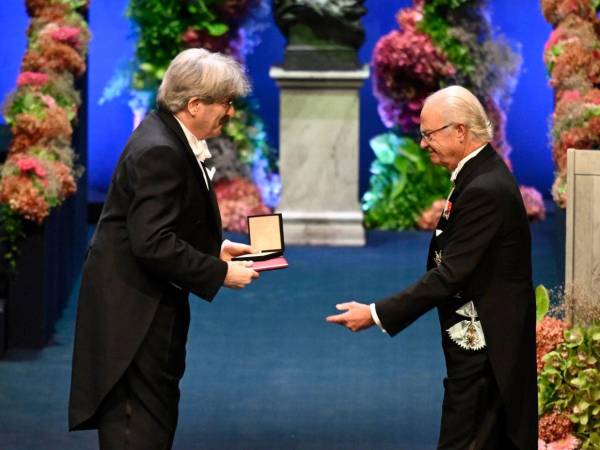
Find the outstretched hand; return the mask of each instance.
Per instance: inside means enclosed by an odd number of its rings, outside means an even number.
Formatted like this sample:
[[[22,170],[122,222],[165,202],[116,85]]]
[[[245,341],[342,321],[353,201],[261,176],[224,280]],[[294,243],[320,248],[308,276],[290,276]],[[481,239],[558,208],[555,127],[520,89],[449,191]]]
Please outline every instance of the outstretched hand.
[[[344,326],[353,332],[357,332],[368,328],[375,324],[372,317],[369,305],[364,304],[353,301],[351,302],[342,303],[336,305],[336,309],[346,312],[340,314],[328,316],[325,320],[330,323],[335,323]]]

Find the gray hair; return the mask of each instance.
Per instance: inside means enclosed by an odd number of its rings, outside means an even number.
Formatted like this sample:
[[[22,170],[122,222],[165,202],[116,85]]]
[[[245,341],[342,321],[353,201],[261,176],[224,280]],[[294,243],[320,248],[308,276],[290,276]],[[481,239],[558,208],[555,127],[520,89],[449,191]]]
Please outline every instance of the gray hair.
[[[478,140],[489,142],[493,140],[494,134],[493,125],[479,100],[468,90],[462,86],[454,85],[437,91],[426,98],[424,106],[431,102],[440,102],[440,105],[442,114],[448,121],[459,124],[464,124],[471,135]]]
[[[180,52],[170,63],[158,91],[157,98],[157,105],[173,113],[180,111],[185,107],[191,98],[196,97],[207,103],[220,102],[247,95],[250,90],[250,84],[242,66],[231,57],[218,53],[212,53],[204,49],[192,48]]]

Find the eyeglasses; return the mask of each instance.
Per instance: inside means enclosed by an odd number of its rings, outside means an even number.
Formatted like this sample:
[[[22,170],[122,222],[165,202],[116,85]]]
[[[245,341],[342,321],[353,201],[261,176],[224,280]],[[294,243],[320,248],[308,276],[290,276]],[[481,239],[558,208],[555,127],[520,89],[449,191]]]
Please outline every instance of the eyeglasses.
[[[234,99],[229,99],[217,100],[212,97],[198,97],[200,100],[206,103],[211,104],[219,104],[225,107],[227,110],[232,107],[234,103]]]
[[[425,132],[427,131],[418,131],[417,133],[417,137],[419,141],[423,140],[426,142],[430,142],[432,138],[431,137],[434,133],[438,132],[447,128],[455,124],[451,122],[441,127],[431,131]]]
[[[222,105],[227,109],[228,109],[232,107],[234,103],[234,101],[230,99],[226,99],[221,101],[216,102],[214,102]]]

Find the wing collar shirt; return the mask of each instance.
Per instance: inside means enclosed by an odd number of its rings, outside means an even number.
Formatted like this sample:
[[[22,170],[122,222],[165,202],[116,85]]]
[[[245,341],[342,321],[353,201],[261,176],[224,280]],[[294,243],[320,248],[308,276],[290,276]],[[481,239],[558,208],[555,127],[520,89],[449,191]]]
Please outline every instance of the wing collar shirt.
[[[206,141],[197,139],[195,135],[174,115],[175,118],[181,127],[188,142],[196,158],[202,172],[207,189],[211,190],[207,178],[207,173],[208,169],[204,167],[204,161],[212,156],[208,148]],[[227,239],[222,242],[221,249],[230,242]],[[170,283],[180,290],[182,288],[176,284],[172,282]],[[214,175],[214,167],[212,172]],[[210,175],[212,179],[212,175]]]
[[[460,160],[456,167],[452,173],[450,179],[452,183],[454,190],[454,184],[457,178],[459,173],[467,162],[477,156],[483,149],[487,144],[487,143],[482,146],[476,149]],[[371,315],[373,320],[381,330],[382,332],[386,332],[382,325],[381,321],[380,321],[376,311],[375,304],[371,302],[370,307]],[[452,193],[452,190],[448,197],[449,198]]]
[[[204,161],[212,156],[208,148],[206,141],[197,139],[195,135],[175,116],[174,116],[177,121],[181,127],[192,150],[197,160],[204,178],[206,185],[207,189],[210,189],[207,177],[206,171],[203,165]]]

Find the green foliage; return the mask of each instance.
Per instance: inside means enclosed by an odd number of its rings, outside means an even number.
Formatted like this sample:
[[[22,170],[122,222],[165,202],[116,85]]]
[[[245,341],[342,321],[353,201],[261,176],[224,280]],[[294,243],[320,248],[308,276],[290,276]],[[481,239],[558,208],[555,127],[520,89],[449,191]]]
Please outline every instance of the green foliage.
[[[276,170],[277,163],[275,152],[268,144],[264,123],[258,113],[258,105],[246,99],[238,99],[235,105],[235,113],[231,120],[227,123],[223,129],[223,136],[228,138],[234,143],[239,159],[247,165],[251,165],[256,153],[267,160],[270,170]]]
[[[435,43],[441,48],[457,70],[465,75],[469,75],[474,73],[476,69],[475,62],[470,54],[469,48],[458,39],[450,34],[450,26],[446,19],[448,11],[456,9],[469,2],[466,0],[433,0],[427,2],[424,7],[423,19],[418,25],[419,29],[430,36]]]
[[[535,290],[536,304],[536,323],[539,323],[547,313],[549,309],[550,305],[550,299],[548,291],[543,285],[538,285]]]
[[[1,228],[0,241],[3,247],[3,257],[11,273],[16,273],[16,262],[19,251],[19,243],[25,238],[25,234],[23,231],[23,222],[19,215],[12,210],[8,204],[2,203],[0,206],[0,220]]]
[[[28,91],[23,91],[23,93],[18,93],[13,97],[5,114],[5,119],[8,125],[13,126],[16,121],[16,117],[20,114],[30,114],[34,116],[38,119],[44,119],[47,107],[47,106],[43,101],[40,96]]]
[[[71,8],[74,10],[79,9],[84,7],[88,5],[88,0],[60,0],[59,3],[67,4]]]
[[[422,211],[429,207],[433,201],[446,196],[450,189],[449,173],[441,167],[435,167],[431,164],[427,152],[423,151],[415,141],[406,137],[400,137],[393,133],[389,132],[372,138],[370,144],[375,154],[376,158],[371,167],[370,190],[363,195],[363,209],[365,213],[365,225],[370,228],[376,227],[383,229],[409,229],[414,227]]]
[[[540,415],[554,410],[568,411],[575,428],[575,433],[583,442],[582,448],[595,448],[600,441],[600,372],[598,363],[600,359],[600,325],[594,325],[586,328],[577,326],[564,332],[565,341],[553,351],[546,354],[543,359],[545,364],[538,378],[538,408]]]
[[[136,56],[139,62],[138,70],[134,74],[133,88],[140,90],[149,90],[156,89],[163,77],[169,63],[183,48],[182,35],[189,28],[199,31],[204,30],[213,36],[221,36],[229,30],[227,24],[217,22],[215,13],[210,9],[217,5],[223,4],[223,0],[194,0],[183,2],[179,0],[130,0],[127,13],[132,20],[137,24],[139,31],[139,37],[136,48]]]

